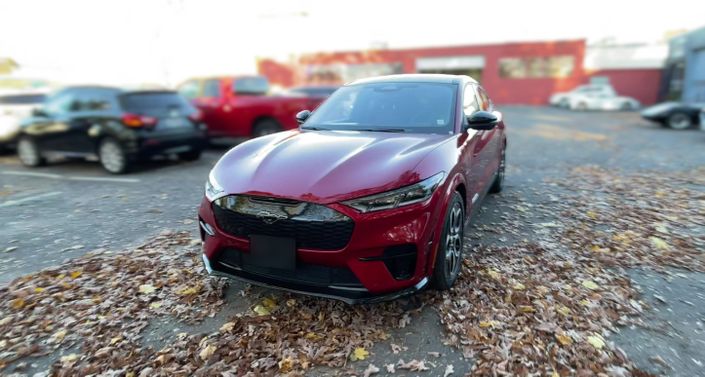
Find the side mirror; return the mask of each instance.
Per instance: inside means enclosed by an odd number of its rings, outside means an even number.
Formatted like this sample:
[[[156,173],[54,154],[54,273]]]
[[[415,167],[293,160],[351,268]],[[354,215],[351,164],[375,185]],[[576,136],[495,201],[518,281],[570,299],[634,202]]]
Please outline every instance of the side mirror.
[[[310,116],[313,113],[309,110],[303,110],[299,112],[295,115],[297,122],[300,125],[304,123]]]
[[[490,130],[494,128],[500,121],[499,113],[495,112],[482,111],[478,111],[470,115],[467,120],[468,122],[467,128],[471,129],[480,130]]]
[[[31,114],[34,117],[48,117],[48,114],[41,108],[33,108]]]

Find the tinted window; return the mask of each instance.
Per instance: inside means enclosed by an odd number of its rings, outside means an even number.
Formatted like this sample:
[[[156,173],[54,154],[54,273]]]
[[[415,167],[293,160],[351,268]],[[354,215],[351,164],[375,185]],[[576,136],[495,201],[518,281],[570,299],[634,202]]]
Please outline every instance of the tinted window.
[[[266,78],[262,77],[247,77],[236,79],[233,84],[233,89],[235,93],[242,94],[266,94],[269,90],[269,84]]]
[[[23,94],[19,95],[12,95],[0,96],[0,104],[5,105],[25,105],[40,104],[45,100],[46,96],[42,94]]]
[[[115,97],[117,94],[117,90],[113,89],[85,89],[77,91],[76,92],[74,100],[71,104],[71,111],[103,111],[113,109],[115,108]]]
[[[49,114],[59,114],[64,113],[70,111],[72,105],[76,98],[75,93],[69,90],[64,90],[56,93],[49,97],[46,103],[45,107],[45,111]]]
[[[199,95],[199,81],[189,81],[179,86],[178,91],[181,95],[188,99],[196,99]]]
[[[456,90],[457,86],[452,84],[430,83],[372,83],[347,86],[339,89],[315,111],[306,123],[306,127],[315,127],[340,130],[373,129],[400,129],[411,132],[438,133],[452,131]]]
[[[203,97],[211,97],[215,98],[220,97],[221,92],[220,91],[220,82],[219,80],[211,79],[212,80],[207,80],[204,82],[203,91]]]
[[[186,99],[177,93],[173,92],[134,92],[124,94],[120,96],[120,102],[124,110],[128,112],[143,115],[161,116],[166,115],[175,110],[182,114],[188,114],[194,111],[193,107],[188,103]]]

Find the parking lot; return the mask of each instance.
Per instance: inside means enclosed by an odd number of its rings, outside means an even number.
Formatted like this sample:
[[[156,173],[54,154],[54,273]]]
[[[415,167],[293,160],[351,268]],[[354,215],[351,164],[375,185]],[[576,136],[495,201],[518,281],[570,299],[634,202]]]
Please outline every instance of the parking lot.
[[[705,361],[705,260],[701,254],[705,247],[705,188],[702,183],[705,164],[705,131],[672,131],[643,121],[636,112],[577,112],[545,107],[504,107],[503,111],[509,137],[507,187],[501,195],[488,197],[467,235],[470,244],[465,253],[471,256],[466,273],[478,272],[448,294],[423,293],[420,308],[402,300],[394,304],[360,308],[230,283],[221,301],[193,301],[183,304],[212,309],[213,315],[187,323],[173,320],[174,313],[160,312],[133,320],[144,322],[134,343],[146,358],[156,358],[180,333],[208,335],[222,330],[232,317],[262,311],[284,311],[271,322],[283,327],[286,311],[298,305],[315,305],[320,315],[335,316],[337,311],[359,314],[352,324],[375,317],[374,328],[363,327],[360,334],[341,337],[361,346],[320,352],[329,356],[304,364],[294,361],[295,338],[326,337],[326,333],[307,335],[307,330],[289,334],[290,348],[271,351],[279,362],[261,361],[248,367],[260,371],[302,371],[315,375],[362,373],[373,364],[381,374],[409,375],[482,374],[482,366],[493,363],[488,343],[450,325],[449,321],[480,323],[480,332],[512,322],[506,318],[485,319],[479,316],[502,310],[470,283],[490,269],[486,264],[498,257],[486,252],[504,250],[508,259],[520,245],[535,244],[561,260],[579,241],[557,235],[583,234],[584,229],[571,223],[570,212],[585,207],[589,218],[606,220],[601,226],[610,228],[609,213],[590,207],[589,199],[604,204],[621,198],[628,202],[632,193],[642,192],[652,182],[660,184],[664,201],[679,198],[693,202],[671,204],[693,211],[687,226],[667,225],[673,238],[668,248],[682,250],[661,266],[662,256],[641,255],[628,265],[613,261],[596,266],[579,255],[570,265],[586,263],[624,284],[641,295],[629,296],[631,313],[615,309],[616,317],[589,330],[609,329],[609,336],[602,331],[614,376],[624,371],[682,376],[702,375]],[[136,256],[143,250],[136,247],[157,237],[186,231],[194,241],[198,236],[196,209],[203,195],[203,185],[210,169],[227,147],[210,148],[198,162],[170,160],[154,161],[127,175],[108,175],[95,163],[66,160],[35,169],[24,168],[13,155],[0,156],[0,215],[4,225],[0,230],[0,285],[87,254],[126,251]],[[0,348],[0,373],[35,373],[53,367],[56,372],[65,366],[69,354],[88,364],[96,362],[96,349],[79,349],[82,342],[62,343],[42,355],[3,358]],[[514,337],[484,336],[498,341],[494,345],[513,355],[532,360],[531,352],[512,348]],[[219,352],[202,345],[210,341],[223,346],[225,340],[208,337],[195,341],[189,352]],[[621,183],[612,189],[591,193],[595,182],[606,177],[615,177]],[[495,266],[487,279],[499,282],[511,273]],[[588,363],[579,366],[587,371],[596,370]],[[563,197],[573,198],[575,205],[568,206]],[[262,320],[249,326],[271,326]],[[151,361],[141,359],[133,365],[147,365]],[[9,309],[2,308],[0,318],[10,314]],[[583,319],[574,318],[576,331]],[[175,250],[171,246],[160,249],[167,253]],[[656,250],[662,246],[650,236]],[[335,334],[335,328],[327,327],[328,334]],[[510,279],[500,284],[519,284]],[[238,376],[248,368],[240,365]],[[605,287],[616,280],[603,280]],[[191,270],[202,272],[196,264]],[[697,193],[685,199],[685,193]]]

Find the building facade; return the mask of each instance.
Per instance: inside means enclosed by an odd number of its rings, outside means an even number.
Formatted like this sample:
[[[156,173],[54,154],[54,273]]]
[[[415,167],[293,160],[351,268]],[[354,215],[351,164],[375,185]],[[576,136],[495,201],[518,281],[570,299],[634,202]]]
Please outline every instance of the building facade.
[[[662,89],[662,95],[668,99],[673,100],[678,100],[686,102],[705,102],[705,27],[703,27],[671,39],[669,46],[668,57],[664,72],[664,77]]]
[[[623,64],[601,64],[598,58],[589,68],[585,67],[586,56],[591,50],[582,39],[544,42],[525,42],[461,46],[320,53],[301,55],[285,63],[264,59],[258,62],[258,72],[268,77],[273,84],[286,87],[298,85],[339,84],[370,76],[404,73],[433,73],[466,74],[478,80],[487,90],[496,103],[537,105],[546,104],[552,93],[570,90],[595,78],[611,83],[620,95],[633,96],[645,104],[656,102],[661,79],[662,58],[659,67],[638,65],[632,67],[628,62]]]

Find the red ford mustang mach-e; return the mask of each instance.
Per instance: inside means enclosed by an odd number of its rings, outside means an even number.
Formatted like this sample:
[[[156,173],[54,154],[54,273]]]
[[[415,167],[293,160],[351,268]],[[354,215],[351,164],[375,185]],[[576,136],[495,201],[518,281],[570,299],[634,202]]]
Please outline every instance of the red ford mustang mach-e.
[[[314,112],[305,110],[296,115],[301,128],[254,139],[236,146],[221,158],[210,173],[199,213],[199,221],[204,247],[203,261],[209,273],[237,278],[260,285],[354,302],[373,302],[402,296],[432,285],[439,289],[449,289],[458,276],[462,263],[465,225],[487,192],[501,192],[504,178],[506,138],[501,114],[495,110],[485,91],[472,78],[465,76],[412,74],[388,76],[357,81],[340,88]]]

